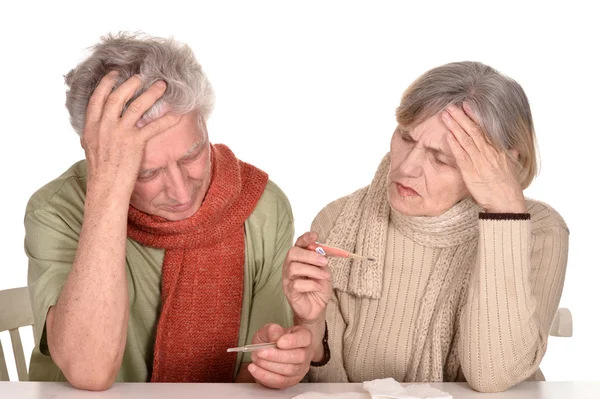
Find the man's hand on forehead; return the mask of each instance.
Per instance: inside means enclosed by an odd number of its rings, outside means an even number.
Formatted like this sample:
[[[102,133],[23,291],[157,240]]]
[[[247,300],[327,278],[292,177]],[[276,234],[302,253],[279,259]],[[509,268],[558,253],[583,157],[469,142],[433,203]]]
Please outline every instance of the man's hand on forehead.
[[[141,165],[143,150],[148,140],[177,124],[182,116],[169,113],[166,106],[153,121],[140,122],[145,114],[162,96],[166,90],[166,83],[158,80],[152,84],[135,99],[132,97],[143,88],[143,81],[139,75],[134,75],[115,88],[118,80],[118,72],[114,71],[106,75],[97,86],[89,100],[85,125],[81,141],[86,154],[90,176],[99,176],[101,181],[126,187],[131,193]]]

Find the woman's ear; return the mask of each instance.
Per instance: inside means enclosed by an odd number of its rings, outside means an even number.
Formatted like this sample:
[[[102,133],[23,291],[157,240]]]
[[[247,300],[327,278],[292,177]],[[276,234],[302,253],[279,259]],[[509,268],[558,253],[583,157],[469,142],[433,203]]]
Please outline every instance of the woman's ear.
[[[521,185],[523,189],[525,188],[523,185],[526,175],[525,170],[522,165],[519,150],[512,148],[508,150],[508,154],[511,159],[511,163],[514,170],[518,175],[519,180]]]

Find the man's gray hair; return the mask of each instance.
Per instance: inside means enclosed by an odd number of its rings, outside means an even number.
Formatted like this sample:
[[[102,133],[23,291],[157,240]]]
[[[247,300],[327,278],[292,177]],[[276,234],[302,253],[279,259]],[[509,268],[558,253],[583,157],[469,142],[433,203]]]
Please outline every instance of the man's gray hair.
[[[110,34],[101,38],[101,42],[91,48],[92,54],[68,73],[64,78],[67,86],[66,103],[72,126],[80,136],[83,132],[87,108],[90,97],[100,81],[107,73],[113,70],[119,71],[117,86],[136,74],[142,79],[143,85],[135,94],[131,101],[141,94],[156,81],[163,80],[167,83],[167,89],[163,95],[144,115],[142,119],[146,122],[153,120],[158,116],[165,105],[169,106],[172,112],[183,114],[198,110],[200,118],[206,122],[214,106],[214,93],[211,85],[194,55],[191,48],[170,38],[153,37],[145,34],[121,32],[117,34]]]

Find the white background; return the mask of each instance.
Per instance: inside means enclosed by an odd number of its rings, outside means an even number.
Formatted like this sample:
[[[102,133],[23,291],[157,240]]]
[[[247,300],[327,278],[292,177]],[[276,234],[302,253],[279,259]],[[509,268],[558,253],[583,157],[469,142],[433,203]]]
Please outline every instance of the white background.
[[[520,82],[530,98],[542,159],[541,174],[525,194],[553,205],[564,217],[571,231],[568,270],[561,305],[570,308],[574,317],[574,338],[551,338],[542,367],[548,380],[600,380],[599,308],[600,303],[598,245],[600,220],[597,202],[599,161],[600,25],[590,2],[569,1],[562,4],[515,2],[342,2],[184,2],[170,1],[157,2],[76,2],[2,2],[0,32],[0,125],[2,186],[0,207],[3,211],[1,235],[0,290],[26,285],[27,263],[23,250],[23,215],[28,198],[37,189],[83,157],[77,136],[70,127],[65,109],[63,76],[84,57],[84,50],[108,32],[141,30],[157,36],[172,36],[192,47],[217,92],[216,109],[208,124],[211,141],[227,143],[240,158],[266,170],[288,195],[295,213],[297,235],[307,230],[313,217],[326,203],[368,184],[388,146],[394,127],[394,112],[404,88],[420,74],[433,67],[452,61],[475,60],[487,63]],[[7,359],[12,356],[7,332],[1,335]],[[27,357],[33,345],[30,330],[24,332]],[[10,364],[12,379],[16,379],[14,367]]]

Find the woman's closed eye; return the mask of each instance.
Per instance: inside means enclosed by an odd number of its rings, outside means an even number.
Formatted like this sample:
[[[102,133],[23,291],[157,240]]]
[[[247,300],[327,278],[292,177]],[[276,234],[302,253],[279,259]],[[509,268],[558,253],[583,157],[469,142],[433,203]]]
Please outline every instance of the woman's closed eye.
[[[452,162],[439,154],[433,154],[433,153],[430,155],[433,160],[434,163],[439,166],[447,166],[452,167]]]
[[[416,143],[410,136],[403,134],[401,136],[402,141],[409,144],[413,144]]]

